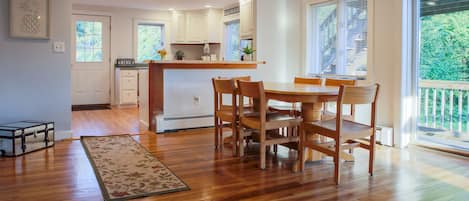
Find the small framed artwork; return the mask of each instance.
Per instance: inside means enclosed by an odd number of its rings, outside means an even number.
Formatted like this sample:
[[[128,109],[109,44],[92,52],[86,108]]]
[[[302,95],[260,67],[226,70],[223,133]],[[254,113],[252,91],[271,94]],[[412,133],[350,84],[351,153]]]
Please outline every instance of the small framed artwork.
[[[49,39],[49,0],[10,0],[10,36],[17,38],[42,39]]]

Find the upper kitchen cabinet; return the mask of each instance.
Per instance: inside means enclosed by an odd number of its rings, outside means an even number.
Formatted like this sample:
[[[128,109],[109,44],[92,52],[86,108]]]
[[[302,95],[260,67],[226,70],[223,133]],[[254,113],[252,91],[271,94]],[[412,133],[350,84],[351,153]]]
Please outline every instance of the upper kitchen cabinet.
[[[186,16],[184,12],[174,11],[172,16],[173,32],[172,30],[173,35],[172,42],[175,43],[182,43],[186,42],[186,33],[185,35],[186,29]]]
[[[174,35],[172,41],[180,44],[184,43],[189,44],[196,44],[208,42],[211,43],[220,43],[222,39],[221,28],[222,30],[222,11],[214,9],[207,9],[205,10],[183,11],[174,11],[172,19],[173,31]]]
[[[253,39],[255,34],[256,21],[255,12],[255,0],[240,0],[240,35],[241,39]]]
[[[202,11],[189,11],[187,12],[186,13],[186,29],[185,33],[186,33],[185,39],[186,37],[186,42],[193,43],[200,43],[206,41],[208,41],[208,15],[206,12]]]

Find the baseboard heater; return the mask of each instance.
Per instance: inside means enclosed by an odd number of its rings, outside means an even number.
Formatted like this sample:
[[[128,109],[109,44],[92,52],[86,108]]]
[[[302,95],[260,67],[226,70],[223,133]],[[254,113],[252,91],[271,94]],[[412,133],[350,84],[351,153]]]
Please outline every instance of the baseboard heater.
[[[157,133],[162,133],[170,131],[174,131],[195,128],[202,128],[214,126],[214,115],[201,115],[197,116],[177,117],[166,117],[163,115],[158,115],[156,118],[157,129]]]

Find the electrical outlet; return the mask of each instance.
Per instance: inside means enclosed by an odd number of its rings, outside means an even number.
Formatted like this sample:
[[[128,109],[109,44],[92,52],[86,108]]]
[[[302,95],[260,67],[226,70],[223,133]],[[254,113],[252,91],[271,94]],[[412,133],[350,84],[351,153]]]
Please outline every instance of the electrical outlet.
[[[198,96],[194,96],[193,99],[194,104],[198,104],[196,105],[200,104],[200,97]]]
[[[53,43],[53,51],[56,53],[64,53],[65,51],[65,43],[61,41],[57,41]]]

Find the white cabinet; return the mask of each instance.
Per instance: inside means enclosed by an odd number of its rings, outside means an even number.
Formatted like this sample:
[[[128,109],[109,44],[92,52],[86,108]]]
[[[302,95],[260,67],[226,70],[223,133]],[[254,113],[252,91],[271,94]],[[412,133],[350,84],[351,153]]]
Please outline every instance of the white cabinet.
[[[173,42],[176,43],[184,43],[186,40],[185,36],[186,34],[186,16],[184,12],[182,12],[174,11],[173,14],[172,18],[173,26]]]
[[[173,37],[172,40],[173,43],[191,43],[196,44],[208,42],[215,43],[220,43],[222,40],[222,35],[221,35],[223,26],[222,19],[222,10],[214,9],[207,9],[205,10],[177,11],[173,11],[172,22]]]
[[[138,102],[138,71],[136,70],[124,70],[120,69],[116,71],[116,88],[118,100],[118,104],[121,105],[136,105]]]
[[[256,22],[255,13],[255,0],[241,0],[240,3],[240,35],[241,39],[251,39],[254,37],[255,33]]]
[[[201,43],[207,41],[208,41],[208,17],[206,13],[204,12],[194,11],[190,11],[186,13],[186,24],[187,22],[186,29],[186,41],[190,43]]]
[[[213,43],[221,43],[223,40],[223,30],[224,26],[223,19],[223,10],[219,9],[210,9],[208,12],[208,42]]]

